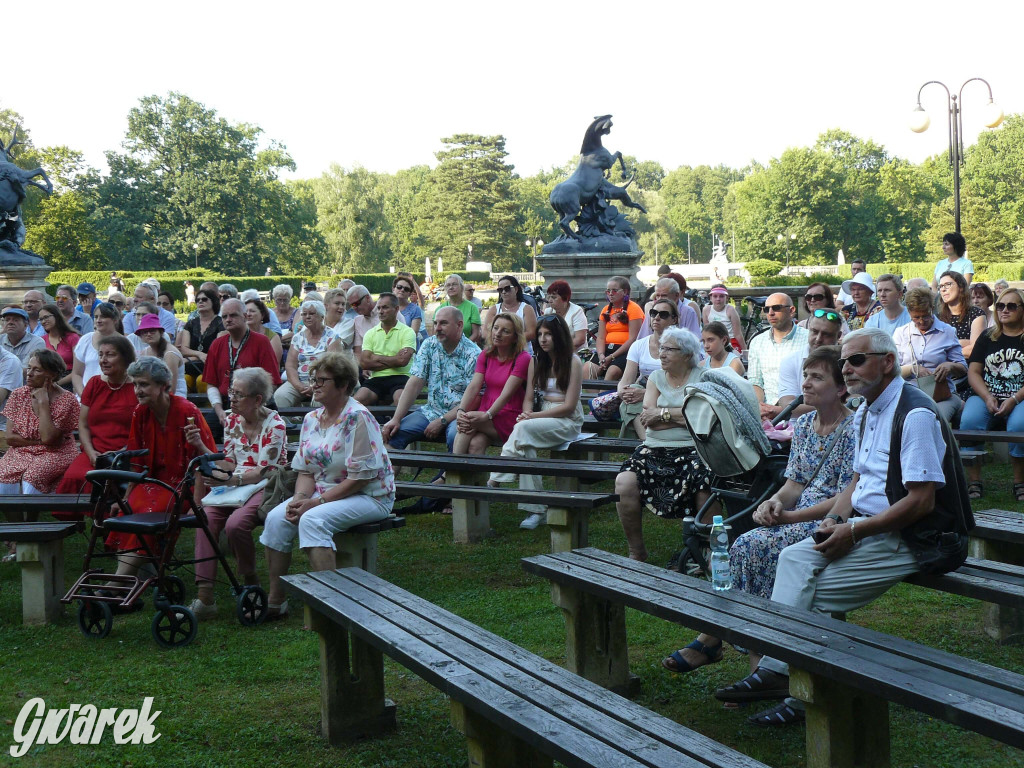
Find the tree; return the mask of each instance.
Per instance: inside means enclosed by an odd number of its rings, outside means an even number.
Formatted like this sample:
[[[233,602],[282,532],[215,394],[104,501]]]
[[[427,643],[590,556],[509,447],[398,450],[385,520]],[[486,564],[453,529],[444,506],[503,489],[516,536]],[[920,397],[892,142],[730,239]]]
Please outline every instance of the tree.
[[[390,240],[385,213],[384,189],[379,176],[359,166],[349,171],[334,164],[320,179],[316,189],[318,227],[328,247],[331,263],[342,272],[353,273],[380,271],[389,262]]]
[[[294,164],[283,146],[273,141],[261,149],[261,128],[246,124],[233,125],[199,103],[180,93],[171,93],[165,98],[147,96],[129,114],[123,153],[107,153],[110,172],[97,191],[93,221],[108,252],[116,254],[118,264],[127,261],[137,267],[187,268],[197,259],[205,268],[257,275],[267,266],[276,265],[286,247],[301,231],[301,223],[288,219],[290,199],[277,174],[282,169],[294,170]]]
[[[417,234],[430,247],[432,256],[441,257],[448,269],[463,269],[468,253],[467,246],[471,246],[474,260],[490,261],[495,272],[525,266],[524,246],[516,244],[521,239],[522,225],[513,192],[513,167],[506,163],[505,140],[503,136],[485,136],[470,134],[458,134],[441,140],[446,148],[434,154],[440,162],[431,175],[431,180],[424,195],[422,214],[417,223]]]

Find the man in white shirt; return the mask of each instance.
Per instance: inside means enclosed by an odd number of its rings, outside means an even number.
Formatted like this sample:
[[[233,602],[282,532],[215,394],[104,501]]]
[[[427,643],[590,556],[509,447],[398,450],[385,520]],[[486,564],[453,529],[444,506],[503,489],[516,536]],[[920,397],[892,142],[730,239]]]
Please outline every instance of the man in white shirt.
[[[749,346],[748,357],[748,377],[761,404],[762,418],[771,418],[768,414],[779,396],[779,371],[782,359],[788,355],[801,349],[807,342],[807,329],[794,324],[795,308],[790,297],[783,293],[777,293],[769,296],[765,303],[765,313],[771,329],[753,338]]]
[[[803,363],[810,351],[822,346],[835,345],[841,333],[842,317],[834,309],[817,309],[808,320],[807,328],[808,332],[807,344],[801,349],[783,358],[778,375],[778,390],[779,398],[777,404],[765,410],[767,418],[774,418],[802,392],[803,376]],[[794,419],[798,416],[815,409],[802,403],[792,411],[790,418]]]
[[[0,319],[2,319],[3,333],[0,337],[0,345],[5,350],[15,355],[21,362],[23,368],[27,367],[29,357],[33,351],[45,348],[45,343],[42,338],[28,332],[28,326],[29,316],[25,310],[15,307],[6,307],[0,314]]]

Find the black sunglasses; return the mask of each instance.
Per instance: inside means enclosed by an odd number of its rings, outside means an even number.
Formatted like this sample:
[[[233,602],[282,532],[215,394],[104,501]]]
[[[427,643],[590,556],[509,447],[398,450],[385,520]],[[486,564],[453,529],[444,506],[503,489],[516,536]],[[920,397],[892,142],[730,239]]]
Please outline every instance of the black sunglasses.
[[[830,321],[836,322],[840,320],[840,315],[833,311],[822,309],[815,309],[812,315],[816,318],[824,318]]]
[[[673,314],[669,311],[663,311],[657,310],[652,308],[649,312],[650,319],[659,319],[666,320],[673,319]]]
[[[503,293],[511,291],[513,292],[515,291],[515,287],[510,285],[506,285],[508,286],[500,287],[498,290],[499,293]]]
[[[871,352],[867,353],[857,353],[845,358],[839,358],[838,362],[841,368],[848,363],[853,367],[861,367],[866,361],[868,356],[883,356],[889,353],[881,352]]]
[[[765,307],[766,312],[782,313],[790,310],[792,308],[790,306],[781,304],[776,304],[774,305],[769,305]]]
[[[809,293],[804,295],[805,301],[825,301],[825,294],[821,293]]]
[[[108,302],[110,303],[117,307],[123,307],[125,303],[121,301],[111,301],[113,302]]]
[[[1005,311],[1014,312],[1023,306],[1015,302],[997,302],[995,306],[997,311]]]

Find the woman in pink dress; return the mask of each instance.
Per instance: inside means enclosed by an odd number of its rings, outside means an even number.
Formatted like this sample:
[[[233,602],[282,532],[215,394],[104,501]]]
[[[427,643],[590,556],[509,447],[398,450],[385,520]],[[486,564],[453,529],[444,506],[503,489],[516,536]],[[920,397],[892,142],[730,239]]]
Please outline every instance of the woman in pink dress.
[[[526,343],[523,324],[517,315],[501,311],[495,318],[490,329],[490,344],[479,356],[474,375],[462,398],[457,414],[458,433],[454,442],[453,453],[483,454],[488,445],[502,445],[507,440],[515,426],[522,407],[531,356],[525,350]]]

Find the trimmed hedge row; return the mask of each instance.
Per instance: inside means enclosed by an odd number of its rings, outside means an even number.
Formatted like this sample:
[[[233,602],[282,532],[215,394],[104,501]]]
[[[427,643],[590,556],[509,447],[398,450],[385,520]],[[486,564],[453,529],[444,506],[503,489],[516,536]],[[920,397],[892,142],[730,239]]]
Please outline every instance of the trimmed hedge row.
[[[836,285],[852,277],[850,264],[840,266],[838,275],[824,274],[759,277],[751,279],[751,286],[784,286],[807,285],[814,282],[823,282],[830,285]],[[930,284],[934,276],[935,263],[925,262],[891,262],[887,263],[868,264],[868,271],[875,279],[883,274],[901,275],[904,281],[917,277],[925,278]],[[991,263],[975,262],[976,272],[973,279],[979,282],[993,282],[1000,279],[1011,281],[1024,281],[1024,262],[1001,262]]]
[[[169,292],[176,301],[185,302],[185,280],[191,280],[196,289],[204,281],[233,284],[241,290],[254,288],[260,291],[270,291],[280,283],[291,286],[296,297],[300,292],[302,283],[308,280],[319,284],[326,283],[335,286],[344,279],[350,279],[376,294],[390,289],[395,276],[389,273],[322,275],[308,277],[300,275],[243,276],[219,274],[203,270],[191,269],[176,271],[123,271],[117,272],[124,282],[128,292],[132,293],[137,285],[150,276],[160,282],[161,288]],[[62,283],[76,286],[82,282],[92,282],[101,296],[106,296],[110,275],[108,271],[86,271],[65,270],[52,272],[47,279],[54,288]],[[491,276],[485,272],[460,273],[467,282],[489,282]],[[450,273],[437,273],[431,277],[441,283]],[[412,273],[420,283],[424,282],[424,273]]]

